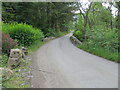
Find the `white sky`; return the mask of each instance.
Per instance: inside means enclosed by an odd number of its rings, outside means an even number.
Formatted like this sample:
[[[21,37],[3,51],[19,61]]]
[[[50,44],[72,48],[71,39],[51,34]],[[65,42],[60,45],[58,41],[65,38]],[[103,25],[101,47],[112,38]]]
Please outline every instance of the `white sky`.
[[[89,2],[88,0],[83,0],[85,1],[81,0],[77,0],[81,2],[84,9],[88,8]],[[112,15],[115,17],[117,13],[116,11],[119,10],[113,6],[111,7],[112,11]],[[109,3],[102,3],[103,6],[107,8],[109,5]],[[79,13],[79,11],[74,12],[77,13]]]
[[[113,16],[115,17],[117,13],[118,12],[115,12],[119,10],[113,6],[111,7]],[[110,6],[109,5],[108,3],[103,3],[102,5],[106,7]]]

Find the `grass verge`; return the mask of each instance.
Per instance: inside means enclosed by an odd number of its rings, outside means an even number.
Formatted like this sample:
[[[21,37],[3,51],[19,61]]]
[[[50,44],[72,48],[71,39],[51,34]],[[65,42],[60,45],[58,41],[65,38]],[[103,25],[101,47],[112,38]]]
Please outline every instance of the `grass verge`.
[[[45,44],[45,42],[42,42],[38,40],[36,41],[31,45],[28,47],[28,50],[29,54],[30,54],[35,51],[41,46]]]
[[[28,58],[27,59],[22,61],[20,65],[21,66],[16,67],[18,68],[13,69],[14,74],[11,78],[10,76],[10,79],[6,80],[7,81],[2,82],[2,86],[6,88],[30,88],[31,87],[30,84],[30,80],[29,82],[30,78],[31,77],[33,76],[30,75],[30,71],[31,61],[28,60],[32,58],[30,57]],[[37,50],[38,48],[44,44],[44,42],[42,42],[38,40],[39,41],[36,41],[31,45],[28,47],[28,53],[29,51],[28,55],[29,55],[33,52]],[[2,67],[6,67],[7,63],[6,64],[7,59],[8,59],[6,55],[2,55],[5,62],[2,64]],[[19,47],[17,48],[19,48],[23,47],[21,46]]]
[[[79,45],[78,44],[78,48],[83,49],[83,50],[95,55],[99,56],[112,61],[119,62],[120,62],[120,59],[119,61],[118,57],[120,54],[120,53],[109,50],[107,50],[101,47],[97,46],[92,46],[91,44],[91,46],[83,44]]]
[[[27,61],[23,62],[22,62],[20,66],[14,69],[13,68],[14,75],[9,79],[3,82],[2,81],[2,86],[6,88],[31,88],[29,78],[30,80],[31,74],[30,76],[30,71],[31,61],[25,62]],[[45,44],[46,43],[39,40],[38,40],[36,41],[31,45],[28,47],[27,46],[28,50],[28,53],[29,51],[28,55],[32,54],[32,52],[36,51],[39,47]],[[2,66],[2,67],[6,67],[7,63],[6,63],[8,59],[9,58],[5,55],[3,55],[4,57],[4,61],[5,61],[3,65]],[[61,33],[59,37],[66,35],[68,33]],[[23,46],[17,46],[19,47],[15,47],[17,48],[21,48]]]
[[[31,76],[30,71],[30,67],[29,69],[30,65],[30,62],[23,61],[19,64],[21,65],[11,71],[13,71],[13,73],[12,77],[11,77],[8,79],[2,82],[2,86],[6,88],[30,88],[30,82],[29,81]]]

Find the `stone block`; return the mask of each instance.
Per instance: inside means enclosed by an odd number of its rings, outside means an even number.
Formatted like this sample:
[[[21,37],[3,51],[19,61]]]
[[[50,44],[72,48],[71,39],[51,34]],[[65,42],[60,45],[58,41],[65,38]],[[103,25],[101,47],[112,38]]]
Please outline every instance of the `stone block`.
[[[11,49],[10,54],[10,58],[21,58],[22,56],[22,51],[19,49]]]

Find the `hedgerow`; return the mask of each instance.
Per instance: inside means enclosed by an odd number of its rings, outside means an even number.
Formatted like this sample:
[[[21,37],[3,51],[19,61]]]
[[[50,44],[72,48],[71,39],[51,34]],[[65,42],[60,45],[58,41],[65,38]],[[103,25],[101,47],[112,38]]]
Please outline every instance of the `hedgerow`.
[[[9,32],[10,36],[11,37],[15,40],[17,40],[19,45],[28,46],[29,46],[37,40],[42,40],[44,37],[43,32],[39,29],[35,28],[30,25],[28,25],[24,23],[15,23],[7,24],[9,23],[4,23],[2,26],[4,27],[2,28],[4,32],[8,34]]]

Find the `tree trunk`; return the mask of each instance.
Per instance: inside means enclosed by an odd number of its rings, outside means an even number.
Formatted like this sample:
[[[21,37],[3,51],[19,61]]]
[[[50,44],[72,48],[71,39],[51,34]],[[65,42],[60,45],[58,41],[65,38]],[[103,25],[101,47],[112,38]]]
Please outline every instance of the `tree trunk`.
[[[86,40],[86,31],[88,20],[88,16],[85,17],[84,28],[83,35],[83,39]]]
[[[91,8],[92,4],[91,2],[89,6],[89,7],[87,11],[88,12],[83,13],[82,11],[83,10],[84,12],[85,10],[84,11],[82,6],[81,3],[77,2],[77,5],[79,9],[80,13],[80,15],[82,15],[84,19],[84,24],[83,35],[83,39],[86,40],[86,32],[87,24],[89,23],[90,25],[90,22],[88,20],[88,14]],[[82,10],[81,9],[79,8],[82,8]],[[91,26],[90,27],[91,29]]]

